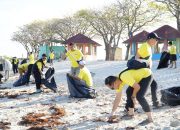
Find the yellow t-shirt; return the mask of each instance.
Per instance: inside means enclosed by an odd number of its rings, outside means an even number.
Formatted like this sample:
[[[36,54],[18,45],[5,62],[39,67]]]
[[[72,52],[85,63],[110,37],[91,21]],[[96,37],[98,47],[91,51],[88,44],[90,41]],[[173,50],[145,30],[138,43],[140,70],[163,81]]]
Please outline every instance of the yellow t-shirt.
[[[80,72],[78,76],[81,80],[85,81],[85,82],[89,87],[94,85],[93,84],[93,83],[91,74],[87,68],[85,67],[81,69],[80,68]]]
[[[146,59],[151,59],[152,56],[152,52],[151,47],[148,43],[143,43],[138,50],[138,53],[141,58]]]
[[[170,54],[176,54],[176,46],[175,45],[171,45],[170,49],[169,53],[170,51]]]
[[[77,50],[71,51],[71,50],[66,53],[66,55],[69,59],[71,63],[71,66],[74,67],[78,67],[79,66],[77,62],[77,60],[81,60],[83,56],[82,52],[81,51],[76,49]]]
[[[25,63],[20,65],[19,64],[18,69],[24,70],[22,71],[27,71],[29,63]]]
[[[134,84],[134,83],[138,83],[144,78],[146,78],[151,75],[152,72],[151,71],[149,68],[141,68],[143,69],[133,70],[128,70],[122,73],[120,77],[120,79],[122,82],[119,87],[116,91],[119,92],[121,92],[124,85],[127,85],[132,87]]]
[[[35,55],[31,54],[29,56],[29,62],[30,64],[34,64],[34,56]]]
[[[40,62],[38,62],[36,63],[39,70],[42,70],[43,64]]]
[[[54,53],[50,53],[50,59],[54,59]]]

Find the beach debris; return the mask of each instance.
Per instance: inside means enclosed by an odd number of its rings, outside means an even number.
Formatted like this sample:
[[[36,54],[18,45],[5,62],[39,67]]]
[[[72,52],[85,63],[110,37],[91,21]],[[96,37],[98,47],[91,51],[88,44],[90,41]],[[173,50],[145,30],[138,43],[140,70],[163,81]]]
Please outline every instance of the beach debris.
[[[8,122],[5,122],[1,121],[0,124],[0,129],[5,130],[7,130],[11,128],[8,126],[12,124]]]
[[[10,99],[14,99],[19,98],[17,97],[25,94],[30,94],[30,93],[26,91],[14,92],[8,92],[0,91],[0,98],[6,98],[6,97]]]
[[[19,122],[19,125],[32,126],[32,127],[28,129],[30,130],[44,130],[46,128],[51,128],[56,126],[63,125],[64,123],[59,121],[59,119],[65,115],[65,110],[62,108],[60,108],[53,106],[49,108],[50,112],[51,113],[44,114],[46,113],[30,113],[23,117],[22,116],[22,121]]]
[[[135,127],[126,127],[125,130],[135,130]]]

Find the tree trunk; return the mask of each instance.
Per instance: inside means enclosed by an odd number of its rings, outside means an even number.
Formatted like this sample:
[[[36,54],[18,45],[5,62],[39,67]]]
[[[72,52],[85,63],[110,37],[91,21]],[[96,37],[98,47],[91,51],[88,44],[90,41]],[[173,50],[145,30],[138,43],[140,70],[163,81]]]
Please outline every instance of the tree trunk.
[[[111,49],[109,48],[111,48],[109,44],[106,44],[105,46],[106,56],[105,60],[108,61],[110,60],[110,56],[111,50],[110,52]]]
[[[110,56],[111,59],[109,60],[114,61],[115,59],[115,55],[116,47],[112,47],[111,50],[111,58]]]
[[[179,32],[180,30],[180,19],[178,17],[177,19],[177,28]]]
[[[125,60],[128,60],[129,56],[130,47],[130,43],[129,45],[128,43],[126,53]]]

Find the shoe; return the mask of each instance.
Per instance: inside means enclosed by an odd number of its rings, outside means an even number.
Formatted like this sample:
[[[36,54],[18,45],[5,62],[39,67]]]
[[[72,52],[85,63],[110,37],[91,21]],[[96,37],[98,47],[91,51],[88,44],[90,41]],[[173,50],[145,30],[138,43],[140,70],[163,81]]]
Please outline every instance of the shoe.
[[[143,121],[138,124],[139,125],[144,126],[150,123],[154,123],[152,122],[154,121],[147,119]]]
[[[39,93],[44,92],[40,89],[37,89],[35,93]]]
[[[164,105],[159,103],[158,101],[157,103],[153,104],[153,109],[158,109],[164,106]]]
[[[122,116],[121,119],[128,120],[135,118],[134,117],[134,115],[130,115],[126,114]]]

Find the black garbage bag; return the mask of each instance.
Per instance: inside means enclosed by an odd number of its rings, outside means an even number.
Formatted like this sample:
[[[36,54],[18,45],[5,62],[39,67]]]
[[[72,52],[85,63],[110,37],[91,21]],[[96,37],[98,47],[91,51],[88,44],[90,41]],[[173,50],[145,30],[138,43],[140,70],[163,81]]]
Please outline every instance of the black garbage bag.
[[[0,71],[3,71],[3,64],[0,64]]]
[[[166,68],[168,67],[170,58],[170,54],[167,52],[163,52],[161,55],[158,67],[157,68],[157,69]]]
[[[42,79],[42,84],[44,84],[44,86],[50,89],[55,92],[57,92],[57,85],[55,81],[54,76],[55,71],[54,68],[49,68],[45,74],[45,79]]]
[[[24,85],[29,82],[28,79],[28,74],[26,72],[24,75],[20,77],[17,81],[13,83],[13,86],[16,87]]]
[[[172,106],[180,105],[180,87],[171,87],[173,88],[164,89],[166,90],[161,90],[162,98],[161,96],[161,101],[166,104]]]
[[[96,98],[96,93],[95,89],[93,89],[89,87],[86,86],[85,82],[75,79],[71,77],[67,74],[67,80],[69,92],[71,97],[80,98]]]
[[[147,64],[145,62],[141,62],[135,59],[135,56],[134,56],[127,61],[127,65],[128,69],[135,69],[148,68]]]
[[[28,65],[28,69],[26,73],[17,80],[17,81],[13,83],[13,86],[16,87],[24,85],[28,83],[29,83],[29,81],[31,74],[33,64],[29,64],[31,65]]]

